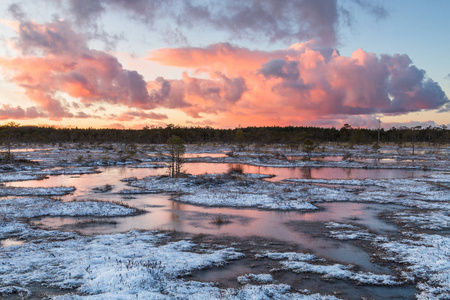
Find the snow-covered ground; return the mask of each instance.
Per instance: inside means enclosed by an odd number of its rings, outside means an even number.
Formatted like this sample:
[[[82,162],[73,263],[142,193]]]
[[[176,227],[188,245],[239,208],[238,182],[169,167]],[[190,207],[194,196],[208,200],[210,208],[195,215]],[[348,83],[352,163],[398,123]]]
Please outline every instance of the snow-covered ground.
[[[290,270],[296,273],[313,273],[322,275],[325,278],[331,278],[351,280],[361,284],[384,285],[390,286],[402,284],[402,280],[395,277],[395,276],[383,274],[376,274],[369,272],[355,271],[353,265],[331,264],[327,264],[323,259],[319,259],[313,255],[309,254],[297,253],[287,252],[289,253],[272,253],[268,252],[259,256],[279,260],[283,268]]]
[[[23,239],[26,243],[0,248],[0,296],[5,297],[17,294],[27,297],[33,295],[31,286],[40,285],[65,291],[61,296],[54,295],[54,299],[76,299],[80,298],[97,299],[168,299],[179,298],[200,299],[223,298],[236,299],[251,298],[304,299],[335,299],[334,297],[322,296],[317,294],[307,295],[294,292],[287,284],[274,284],[264,281],[264,285],[255,285],[247,284],[240,289],[221,289],[210,283],[204,283],[186,280],[185,277],[195,270],[222,266],[231,260],[239,259],[244,256],[238,249],[220,246],[198,245],[189,240],[172,241],[165,233],[131,231],[126,233],[110,235],[102,235],[90,237],[55,231],[38,230],[21,221],[25,218],[32,218],[49,215],[92,216],[110,216],[124,214],[132,214],[137,211],[113,203],[91,202],[62,202],[50,199],[33,197],[9,199],[0,201],[0,215],[4,216],[0,224],[0,239],[11,238]]]
[[[13,240],[19,243],[2,244],[0,251],[0,298],[19,296],[35,297],[37,285],[52,289],[48,297],[63,299],[224,299],[338,299],[333,296],[323,295],[303,289],[296,289],[278,279],[277,272],[289,272],[293,274],[313,274],[325,280],[337,280],[352,286],[367,286],[398,287],[415,283],[419,299],[450,299],[450,239],[448,233],[450,225],[450,175],[449,148],[432,149],[424,148],[416,155],[411,155],[409,149],[388,147],[377,153],[366,147],[347,149],[330,145],[313,154],[313,158],[330,157],[334,159],[310,161],[293,160],[286,157],[305,155],[300,151],[289,152],[285,149],[274,147],[256,151],[235,152],[224,158],[223,152],[234,150],[229,146],[188,146],[187,150],[193,153],[212,153],[217,155],[192,155],[186,161],[225,163],[246,163],[254,166],[287,167],[323,167],[332,168],[429,170],[418,177],[386,179],[311,179],[293,178],[280,182],[267,181],[267,175],[239,173],[191,175],[179,178],[170,178],[166,176],[150,176],[142,178],[119,178],[128,184],[129,188],[111,192],[105,185],[99,185],[102,195],[115,194],[170,193],[176,201],[205,206],[264,209],[280,211],[293,210],[314,213],[323,202],[357,202],[387,204],[397,204],[400,208],[382,217],[398,225],[398,232],[380,234],[354,223],[323,222],[323,238],[364,246],[375,257],[393,266],[389,274],[363,271],[357,266],[324,259],[311,253],[264,251],[264,245],[255,245],[258,257],[279,264],[277,268],[264,273],[251,272],[235,275],[240,287],[222,287],[218,284],[190,280],[189,275],[198,270],[219,269],[236,260],[243,260],[246,256],[243,250],[232,246],[209,243],[196,243],[188,236],[177,238],[165,232],[132,231],[107,235],[83,236],[73,232],[43,230],[32,226],[30,221],[45,217],[101,218],[132,216],[143,211],[117,203],[95,201],[63,201],[57,198],[74,192],[77,187],[8,187],[3,182],[42,180],[47,176],[92,174],[98,172],[95,166],[114,165],[127,165],[131,168],[149,168],[164,167],[168,157],[157,154],[164,151],[162,146],[154,147],[151,153],[139,146],[131,152],[120,145],[76,149],[67,144],[58,148],[17,153],[16,157],[36,161],[40,164],[13,164],[0,166],[0,240]],[[332,157],[347,157],[340,160]]]
[[[75,187],[47,187],[49,188],[41,187],[34,188],[20,187],[0,187],[0,197],[11,196],[60,196],[65,195],[71,193],[75,191]]]
[[[313,210],[318,208],[306,201],[308,194],[303,188],[289,187],[285,185],[263,181],[257,178],[261,177],[254,174],[227,175],[217,174],[207,174],[197,176],[190,176],[186,178],[173,178],[162,176],[157,176],[147,177],[141,180],[131,182],[130,185],[147,191],[160,191],[178,193],[182,193],[177,199],[178,201],[207,206],[253,207],[266,209],[289,210],[295,209],[300,210]]]
[[[448,211],[450,207],[450,195],[447,188],[443,188],[450,180],[450,174],[442,173],[431,174],[426,178],[396,179],[329,180],[321,179],[289,179],[283,183],[262,181],[254,174],[229,175],[225,174],[209,174],[179,178],[172,178],[164,176],[152,176],[130,182],[131,187],[139,188],[134,193],[153,192],[171,192],[181,194],[176,197],[178,201],[200,205],[211,206],[249,207],[280,210],[313,210],[318,208],[313,203],[344,201],[349,202],[361,202],[388,203],[427,209],[440,209]],[[133,190],[127,190],[126,193],[133,193]]]

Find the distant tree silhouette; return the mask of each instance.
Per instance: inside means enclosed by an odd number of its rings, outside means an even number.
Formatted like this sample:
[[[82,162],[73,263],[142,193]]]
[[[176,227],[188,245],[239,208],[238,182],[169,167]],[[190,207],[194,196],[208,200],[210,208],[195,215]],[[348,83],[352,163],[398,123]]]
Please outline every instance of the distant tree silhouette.
[[[6,137],[7,147],[7,155],[5,158],[6,161],[9,161],[9,163],[13,163],[13,156],[11,152],[11,145],[16,133],[17,129],[20,125],[19,123],[11,122],[10,122],[5,125],[4,126],[4,131],[3,136]]]

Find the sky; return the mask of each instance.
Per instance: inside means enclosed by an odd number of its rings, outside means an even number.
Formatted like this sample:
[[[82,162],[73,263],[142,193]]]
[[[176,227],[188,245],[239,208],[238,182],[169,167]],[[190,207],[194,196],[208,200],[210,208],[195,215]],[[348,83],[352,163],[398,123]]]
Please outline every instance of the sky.
[[[1,0],[0,8],[0,124],[13,121],[22,125],[137,129],[170,125],[230,128],[253,126],[303,126],[340,127],[347,123],[353,127],[376,128],[379,120],[385,128],[404,126],[450,126],[450,39],[448,34],[450,1],[442,0],[250,0],[246,1],[192,0],[65,0],[17,1]]]

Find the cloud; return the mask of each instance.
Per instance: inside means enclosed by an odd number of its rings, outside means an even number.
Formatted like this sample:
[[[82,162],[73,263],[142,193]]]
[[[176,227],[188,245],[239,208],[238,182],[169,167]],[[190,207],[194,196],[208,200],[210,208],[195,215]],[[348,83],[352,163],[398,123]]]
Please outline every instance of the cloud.
[[[432,127],[440,127],[444,126],[449,127],[450,123],[448,124],[438,124],[434,121],[430,120],[429,121],[425,121],[421,122],[417,121],[401,122],[390,122],[382,123],[382,127],[386,129],[389,129],[393,127],[398,128],[403,127],[412,128],[420,126],[423,128]]]
[[[267,78],[273,77],[277,78],[282,78],[286,80],[293,81],[298,80],[299,76],[298,63],[295,61],[287,61],[283,59],[273,59],[263,64],[261,70],[260,68],[260,73],[264,75]]]
[[[270,51],[251,50],[228,43],[219,43],[203,47],[163,48],[150,53],[146,58],[161,65],[182,68],[186,70],[180,79],[158,78],[148,81],[137,71],[125,69],[117,58],[107,52],[91,49],[85,36],[73,30],[71,21],[56,19],[49,23],[43,24],[25,20],[24,16],[18,24],[18,37],[14,40],[16,48],[23,54],[12,58],[0,56],[0,65],[6,78],[24,89],[25,95],[37,104],[35,113],[56,120],[63,118],[94,118],[99,111],[93,110],[103,104],[114,106],[127,107],[128,111],[116,117],[119,121],[132,121],[138,119],[165,120],[168,116],[148,111],[157,108],[178,109],[200,122],[212,119],[220,126],[253,125],[288,125],[303,124],[307,121],[319,124],[333,124],[334,120],[354,118],[359,124],[368,123],[367,117],[374,114],[392,115],[427,110],[448,110],[450,102],[438,83],[427,77],[425,71],[415,66],[407,55],[377,55],[358,48],[351,57],[341,56],[335,49],[315,40],[294,44],[287,48]],[[228,2],[221,4],[236,14],[246,7],[255,6],[255,11],[262,15],[269,10],[275,11],[273,17],[281,17],[285,12],[275,10],[300,4],[302,9],[309,12],[319,9],[323,13],[333,15],[337,5],[335,1],[312,1],[302,0],[278,8],[270,1],[241,3]],[[124,7],[130,13],[139,14],[138,5],[145,5],[146,1],[110,1],[97,0],[91,18],[95,18],[113,5]],[[207,19],[218,12],[205,4],[181,2],[174,10],[193,9],[200,19]],[[33,115],[33,111],[4,106],[3,111],[22,118]],[[319,18],[308,14],[308,24]],[[89,112],[80,111],[80,107],[92,107]],[[249,27],[254,22],[249,15]],[[329,32],[329,40],[336,34]],[[80,1],[77,5],[90,5]],[[150,18],[154,12],[147,12]],[[332,8],[328,13],[325,7]],[[16,9],[19,18],[20,10]]]
[[[26,14],[23,10],[21,6],[17,3],[14,3],[8,6],[8,12],[12,15],[15,20],[24,20],[27,18]]]
[[[237,71],[241,69],[246,70],[250,68],[258,68],[263,60],[269,59],[273,55],[277,53],[254,50],[250,50],[246,48],[233,45],[229,43],[217,43],[204,48],[196,47],[168,48],[162,48],[152,52],[148,55],[146,59],[165,65],[169,66],[190,68],[211,70],[212,68],[217,69]]]
[[[105,128],[115,129],[119,129],[121,130],[125,129],[125,126],[119,123],[113,123],[108,125],[102,126]]]
[[[100,118],[99,116],[87,114],[84,112],[80,111],[75,113],[73,117],[76,118],[82,119],[93,118]]]
[[[40,111],[35,107],[31,107],[24,109],[19,106],[15,107],[8,105],[2,104],[0,108],[0,119],[4,120],[7,119],[31,119],[43,117],[46,117],[46,115]]]
[[[181,80],[167,80],[163,78],[158,78],[153,82],[148,82],[148,87],[151,91],[150,93],[153,97],[158,99],[160,106],[168,108],[177,108],[184,111],[194,118],[198,118],[200,113],[216,113],[227,110],[238,102],[247,90],[247,86],[244,77],[229,77],[218,71],[211,74],[210,79],[191,77],[185,72]]]
[[[128,111],[118,116],[113,116],[112,115],[110,119],[114,119],[120,121],[129,121],[133,120],[137,118],[143,120],[149,119],[156,120],[161,120],[168,119],[167,115],[152,112],[136,111]]]
[[[24,21],[20,23],[19,30],[19,37],[16,43],[18,47],[22,50],[23,54],[62,55],[72,53],[78,55],[86,51],[87,51],[86,40],[83,35],[75,33],[72,29],[70,22],[55,20],[53,22],[43,25],[30,21]]]
[[[448,98],[437,83],[426,77],[426,72],[413,65],[411,59],[406,55],[396,55],[392,56],[382,56],[382,61],[386,64],[389,69],[390,77],[388,88],[388,92],[393,98],[389,107],[382,112],[404,113],[405,112],[439,108],[449,102]]]
[[[175,49],[160,49],[150,54],[147,58],[167,65],[188,68],[210,78],[208,79],[191,77],[185,74],[182,80],[167,80],[171,86],[166,99],[171,99],[177,94],[187,105],[179,108],[194,117],[200,117],[202,113],[218,113],[218,123],[229,122],[264,125],[297,124],[305,120],[321,119],[323,123],[332,117],[345,116],[354,116],[358,118],[375,114],[383,114],[390,115],[442,108],[449,104],[449,100],[438,84],[426,76],[426,72],[416,67],[407,55],[378,55],[359,49],[354,52],[351,57],[342,56],[335,50],[317,46],[317,43],[296,43],[288,48],[270,52],[256,51],[227,44],[215,44],[204,48],[186,47]],[[227,87],[236,91],[235,97],[226,97]],[[362,120],[357,120],[358,124],[364,124]]]
[[[384,19],[388,17],[389,16],[389,12],[382,6],[378,4],[374,3],[374,1],[364,0],[354,0],[355,3],[359,5],[359,6],[370,14],[374,16],[378,19]]]
[[[131,17],[147,23],[152,23],[157,16],[162,12],[167,10],[172,6],[177,4],[172,1],[162,0],[155,2],[156,1],[138,0],[68,0],[67,2],[69,11],[75,16],[77,22],[87,22],[91,23],[101,15],[108,9],[115,9],[121,12],[125,12]]]
[[[83,104],[102,103],[116,104],[143,109],[151,109],[157,106],[160,99],[148,93],[147,84],[142,75],[135,71],[124,69],[115,57],[105,52],[89,49],[84,36],[73,31],[69,21],[53,20],[55,21],[43,25],[28,21],[20,23],[19,36],[16,40],[16,45],[24,55],[13,58],[0,57],[0,65],[9,80],[14,82],[25,89],[25,93],[29,98],[37,103],[48,113],[51,118],[57,119],[74,117],[64,99],[67,96],[79,99]]]
[[[350,2],[331,0],[275,0],[221,1],[211,2],[207,1],[171,0],[158,1],[134,0],[71,0],[63,2],[77,23],[93,26],[98,18],[109,10],[125,13],[134,20],[138,20],[148,25],[150,29],[164,28],[162,32],[164,38],[168,35],[167,21],[174,22],[178,25],[173,31],[173,35],[181,42],[186,43],[185,37],[179,29],[198,30],[210,29],[227,33],[230,39],[251,40],[265,40],[269,42],[282,41],[289,42],[315,39],[322,45],[330,46],[336,44],[338,40],[338,26],[346,22],[339,22],[343,18],[352,18],[350,10],[345,8],[355,3],[363,9],[365,13],[378,19],[387,17],[388,13],[385,8],[367,1],[357,0]]]

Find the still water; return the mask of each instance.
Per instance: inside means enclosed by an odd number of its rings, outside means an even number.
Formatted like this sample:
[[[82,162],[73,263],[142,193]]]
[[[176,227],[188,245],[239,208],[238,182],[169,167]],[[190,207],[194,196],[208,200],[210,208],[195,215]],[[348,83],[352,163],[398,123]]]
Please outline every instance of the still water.
[[[7,183],[11,186],[35,187],[74,186],[78,189],[73,194],[62,197],[63,201],[96,199],[102,201],[119,201],[145,210],[147,213],[136,216],[113,218],[107,218],[108,223],[100,222],[91,226],[78,226],[80,222],[87,221],[81,218],[59,217],[44,218],[34,221],[35,225],[47,229],[58,229],[78,232],[89,235],[122,232],[130,230],[173,230],[196,234],[209,234],[245,237],[259,236],[297,244],[301,250],[312,252],[316,255],[341,262],[358,265],[364,270],[375,272],[390,272],[387,268],[371,263],[370,255],[352,243],[334,240],[323,234],[313,234],[316,224],[333,221],[358,225],[380,234],[388,234],[395,233],[397,229],[395,225],[387,223],[377,217],[383,211],[399,209],[392,205],[367,204],[363,203],[328,203],[320,204],[321,211],[313,212],[290,211],[286,212],[251,209],[222,208],[211,208],[180,203],[172,200],[165,194],[135,195],[128,197],[118,194],[120,190],[129,187],[119,179],[131,177],[141,178],[151,175],[161,175],[167,173],[164,168],[155,169],[122,167],[105,167],[98,170],[102,173],[78,175],[69,175],[51,176],[47,179],[41,180]],[[366,178],[399,178],[419,176],[419,171],[376,169],[304,168],[279,168],[244,165],[244,172],[276,175],[270,180],[281,180],[287,178],[338,178],[343,179]],[[227,172],[231,164],[189,163],[185,167],[187,172],[192,174],[215,173]],[[92,189],[106,184],[112,185],[113,189],[106,193],[97,193]],[[213,222],[218,216],[231,222],[219,226]],[[298,224],[302,226],[292,226],[293,222]],[[106,220],[99,218],[95,221]]]

